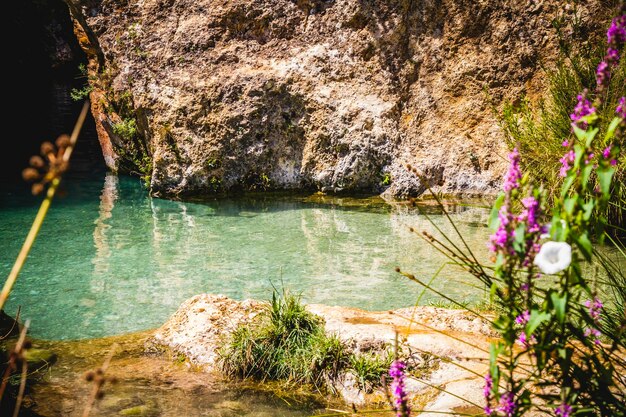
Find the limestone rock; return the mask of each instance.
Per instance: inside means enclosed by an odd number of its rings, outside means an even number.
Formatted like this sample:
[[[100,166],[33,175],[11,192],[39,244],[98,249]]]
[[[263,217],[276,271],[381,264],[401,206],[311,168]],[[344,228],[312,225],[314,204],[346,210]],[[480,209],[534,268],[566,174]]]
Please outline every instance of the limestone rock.
[[[484,380],[474,373],[484,374],[488,360],[489,337],[494,335],[487,322],[461,310],[451,310],[433,307],[416,307],[384,312],[370,312],[352,308],[317,305],[307,305],[308,310],[324,319],[326,332],[336,334],[355,351],[380,352],[393,344],[397,334],[407,350],[405,354],[410,356],[414,369],[420,369],[424,379],[412,379],[407,382],[410,395],[414,402],[435,402],[439,406],[453,410],[466,405],[459,398],[481,397]],[[218,350],[228,341],[228,336],[241,324],[250,322],[261,310],[262,303],[248,300],[240,302],[218,295],[202,294],[185,301],[174,315],[153,335],[151,343],[164,346],[179,354],[183,354],[195,365],[207,372],[219,372]],[[381,392],[365,393],[359,389],[356,379],[350,374],[344,374],[335,388],[347,404],[377,404],[385,401],[385,395]],[[448,393],[433,391],[432,385],[444,387]]]
[[[489,193],[498,188],[504,167],[504,143],[487,96],[497,104],[525,93],[536,98],[542,86],[542,64],[550,66],[558,48],[553,22],[567,10],[560,1],[386,0],[127,0],[65,0],[71,5],[81,43],[89,56],[93,87],[92,102],[100,138],[108,166],[151,175],[151,191],[157,195],[198,194],[233,190],[302,189],[382,192],[391,197],[417,196],[426,190],[426,182],[444,193]],[[605,26],[598,23],[610,13],[600,0],[577,4],[581,35],[586,37]],[[117,112],[135,119],[139,135],[119,136]],[[421,172],[422,180],[404,168],[409,163]]]

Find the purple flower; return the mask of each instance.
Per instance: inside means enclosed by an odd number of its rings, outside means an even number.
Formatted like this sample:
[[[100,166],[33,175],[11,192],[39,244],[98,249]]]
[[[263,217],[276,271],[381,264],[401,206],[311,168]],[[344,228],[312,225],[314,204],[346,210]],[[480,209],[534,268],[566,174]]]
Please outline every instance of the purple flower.
[[[514,237],[514,231],[509,226],[513,219],[511,214],[508,211],[508,207],[504,204],[500,210],[498,215],[499,221],[499,226],[495,233],[490,238],[491,245],[490,246],[490,250],[494,252],[503,251],[510,254],[514,254],[514,251],[510,244]]]
[[[530,312],[527,310],[523,312],[523,313],[516,317],[515,322],[516,324],[520,325],[524,325],[529,322],[530,316]]]
[[[601,312],[604,306],[600,299],[596,297],[595,296],[593,300],[588,300],[584,302],[584,306],[588,308],[590,317],[596,322],[598,322]]]
[[[610,77],[610,68],[609,64],[605,61],[601,61],[597,68],[596,72],[596,76],[597,86],[599,90],[603,89],[607,84]]]
[[[560,406],[555,409],[555,415],[558,417],[570,417],[571,413],[573,410],[571,406],[563,402]]]
[[[615,112],[617,116],[623,118],[621,119],[626,119],[626,97],[621,97],[621,98]]]
[[[408,404],[408,399],[406,394],[404,381],[406,365],[403,361],[396,360],[390,365],[389,374],[393,379],[391,387],[394,402],[393,406],[397,417],[410,417],[410,408]]]
[[[597,329],[592,327],[588,327],[590,328],[586,328],[584,332],[584,336],[589,338],[593,336],[594,340],[595,345],[600,345],[601,343],[600,339],[598,338],[602,335],[601,334],[600,330]]]
[[[626,41],[626,15],[614,18],[607,32],[608,49],[604,60],[599,64],[596,72],[597,88],[601,93],[608,85],[609,80],[611,76],[611,67],[614,67],[618,65],[620,59],[619,50],[620,46]]]
[[[571,166],[569,165],[572,164],[575,160],[575,153],[573,150],[569,150],[559,161],[563,164],[560,170],[560,176],[562,177],[566,177],[569,170]]]
[[[563,147],[567,147],[569,146],[569,142],[567,139],[563,141],[562,144]]]
[[[614,18],[607,32],[607,39],[609,45],[618,45],[622,43],[626,42],[626,15]]]
[[[507,392],[501,396],[500,401],[499,407],[499,411],[503,412],[506,417],[513,417],[516,407],[514,396],[512,392]]]
[[[529,339],[524,331],[522,331],[518,337],[516,341],[517,344],[523,348],[529,348],[531,345],[536,343],[537,341],[536,337],[533,335],[531,335],[530,339]]]
[[[519,188],[519,181],[522,177],[521,172],[519,165],[519,153],[516,147],[509,155],[510,166],[505,176],[504,191],[507,192]]]
[[[619,51],[617,49],[613,48],[609,48],[607,52],[607,60],[613,63],[613,65],[617,65],[620,59]]]
[[[587,127],[587,123],[583,121],[579,121],[584,117],[596,112],[596,110],[586,98],[587,91],[586,90],[582,92],[584,93],[578,95],[577,98],[578,101],[574,109],[574,111],[570,116],[572,123],[579,127],[583,129]],[[603,61],[598,68],[597,74],[600,74],[602,64],[607,65]]]
[[[520,214],[519,219],[521,221],[525,221],[527,225],[527,231],[530,233],[543,232],[544,230],[543,226],[538,222],[538,216],[540,208],[540,204],[538,200],[531,196],[522,199],[522,204],[525,208],[523,212]]]
[[[489,403],[489,399],[491,395],[491,391],[493,386],[493,380],[490,373],[485,374],[485,382],[484,391],[483,389],[484,396],[487,401],[487,403]]]
[[[610,156],[611,151],[612,147],[610,144],[609,146],[604,149],[602,153],[602,155],[604,159],[608,159]]]

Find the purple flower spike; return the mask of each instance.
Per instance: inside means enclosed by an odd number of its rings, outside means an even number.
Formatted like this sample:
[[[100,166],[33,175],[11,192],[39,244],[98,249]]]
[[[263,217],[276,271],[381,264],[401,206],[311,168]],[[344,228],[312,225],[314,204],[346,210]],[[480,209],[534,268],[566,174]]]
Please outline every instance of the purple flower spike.
[[[621,97],[621,98],[615,112],[617,116],[622,118],[626,120],[626,97]]]
[[[389,372],[389,374],[393,379],[391,386],[392,394],[394,401],[393,406],[397,417],[410,417],[410,409],[404,383],[406,365],[403,361],[395,360],[391,365]]]
[[[583,117],[587,116],[596,112],[596,110],[586,98],[587,91],[582,92],[584,93],[578,95],[577,98],[578,101],[574,109],[574,111],[570,116],[572,123],[579,127],[583,129],[587,127],[587,123],[580,121]],[[608,66],[605,62],[601,62],[598,68],[597,73],[597,78],[603,77],[607,76],[608,72]],[[598,81],[598,86],[601,83]]]
[[[603,308],[604,307],[602,302],[598,297],[594,297],[594,299],[585,301],[584,305],[589,309],[589,314],[592,319],[597,322],[598,322],[601,313]]]
[[[509,226],[514,217],[508,212],[508,207],[504,204],[500,210],[498,215],[500,224],[497,230],[490,238],[491,245],[489,249],[493,252],[504,251],[507,253],[514,254],[515,252],[511,244],[510,243],[514,240],[515,232]]]
[[[514,396],[512,392],[508,392],[503,394],[500,400],[499,411],[503,412],[506,417],[513,417],[516,407]]]
[[[612,20],[612,23],[607,32],[607,40],[609,45],[618,45],[622,43],[626,42],[626,15],[617,17]]]
[[[518,149],[516,147],[509,155],[510,166],[505,176],[504,191],[507,192],[519,188],[519,181],[522,177],[520,168],[519,164],[520,160]]]
[[[610,77],[610,68],[609,64],[605,61],[601,61],[597,68],[596,73],[596,78],[598,89],[601,89],[607,84]]]
[[[543,231],[543,226],[539,222],[539,215],[540,205],[538,200],[531,196],[522,199],[522,204],[524,208],[523,212],[520,214],[519,219],[521,221],[525,221],[528,227],[527,230],[530,233],[534,233],[538,232]]]
[[[523,312],[523,313],[516,317],[515,322],[516,324],[520,325],[524,325],[529,322],[530,316],[530,312],[527,310]]]
[[[562,177],[566,177],[568,172],[570,168],[570,164],[572,164],[575,160],[575,153],[573,150],[569,150],[559,161],[561,162],[562,166],[560,169],[559,175]]]
[[[490,373],[489,373],[485,375],[485,382],[484,391],[483,389],[484,396],[487,401],[487,403],[489,403],[489,399],[491,395],[491,391],[493,386],[493,380]]]
[[[573,410],[571,406],[565,403],[564,403],[555,409],[555,415],[558,417],[570,417]]]

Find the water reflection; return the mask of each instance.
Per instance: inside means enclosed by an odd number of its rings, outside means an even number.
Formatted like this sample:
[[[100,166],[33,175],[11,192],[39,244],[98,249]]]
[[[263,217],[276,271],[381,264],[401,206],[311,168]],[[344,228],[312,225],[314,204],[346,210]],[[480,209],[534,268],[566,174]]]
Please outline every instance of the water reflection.
[[[344,205],[342,200],[317,201],[304,198],[235,199],[185,203],[150,198],[137,179],[106,174],[96,187],[83,180],[76,188],[70,183],[70,195],[52,210],[25,273],[28,277],[16,289],[12,303],[28,306],[32,317],[39,317],[32,330],[37,337],[68,338],[103,336],[159,326],[186,298],[202,292],[219,293],[238,299],[251,298],[268,299],[273,287],[284,286],[302,294],[307,302],[352,306],[374,310],[382,310],[414,304],[421,289],[393,271],[396,265],[427,280],[446,261],[441,255],[408,230],[409,226],[434,232],[433,226],[411,208],[382,206],[365,209],[353,200]],[[474,249],[486,256],[487,228],[471,226],[485,224],[485,210],[461,208],[452,215]],[[471,278],[452,268],[445,268],[435,286],[449,295],[463,299],[483,296],[466,284]],[[453,231],[441,216],[433,215],[432,220],[449,234]],[[12,228],[1,228],[2,241],[11,241]],[[13,212],[14,216],[28,217],[29,213]],[[423,302],[436,299],[428,293]],[[17,250],[12,241],[7,250]]]

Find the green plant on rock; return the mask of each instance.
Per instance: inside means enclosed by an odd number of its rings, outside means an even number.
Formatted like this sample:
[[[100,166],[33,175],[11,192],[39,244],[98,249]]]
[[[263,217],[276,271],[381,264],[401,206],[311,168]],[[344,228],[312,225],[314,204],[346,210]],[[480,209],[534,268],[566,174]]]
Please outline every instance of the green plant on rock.
[[[135,118],[126,118],[118,122],[113,124],[112,128],[114,133],[120,137],[127,141],[131,141],[135,140],[138,134],[137,124]]]
[[[349,353],[344,343],[335,336],[327,336],[324,332],[324,328],[322,319],[307,311],[300,301],[300,297],[283,290],[282,294],[274,292],[271,302],[267,304],[254,323],[239,327],[233,334],[228,344],[220,351],[222,367],[228,375],[241,378],[251,378],[262,381],[269,380],[283,381],[293,384],[308,384],[320,391],[326,391],[349,363]]]
[[[392,180],[392,178],[391,173],[386,172],[382,172],[384,173],[381,173],[381,180],[380,182],[382,186],[388,186],[391,184]]]
[[[359,353],[352,355],[350,359],[350,372],[356,377],[359,388],[365,392],[370,393],[376,388],[382,386],[382,376],[388,372],[390,366],[394,359],[393,352],[389,351],[383,356],[373,353]]]
[[[85,99],[89,97],[89,94],[93,91],[93,87],[89,85],[85,85],[84,87],[79,89],[77,88],[73,88],[70,92],[70,97],[75,101],[80,101]]]
[[[89,97],[89,94],[93,91],[93,87],[87,81],[82,88],[72,88],[70,92],[70,96],[72,100],[77,101],[81,101]],[[79,71],[81,75],[76,78],[87,78],[88,74],[86,65],[82,63],[78,67]]]

